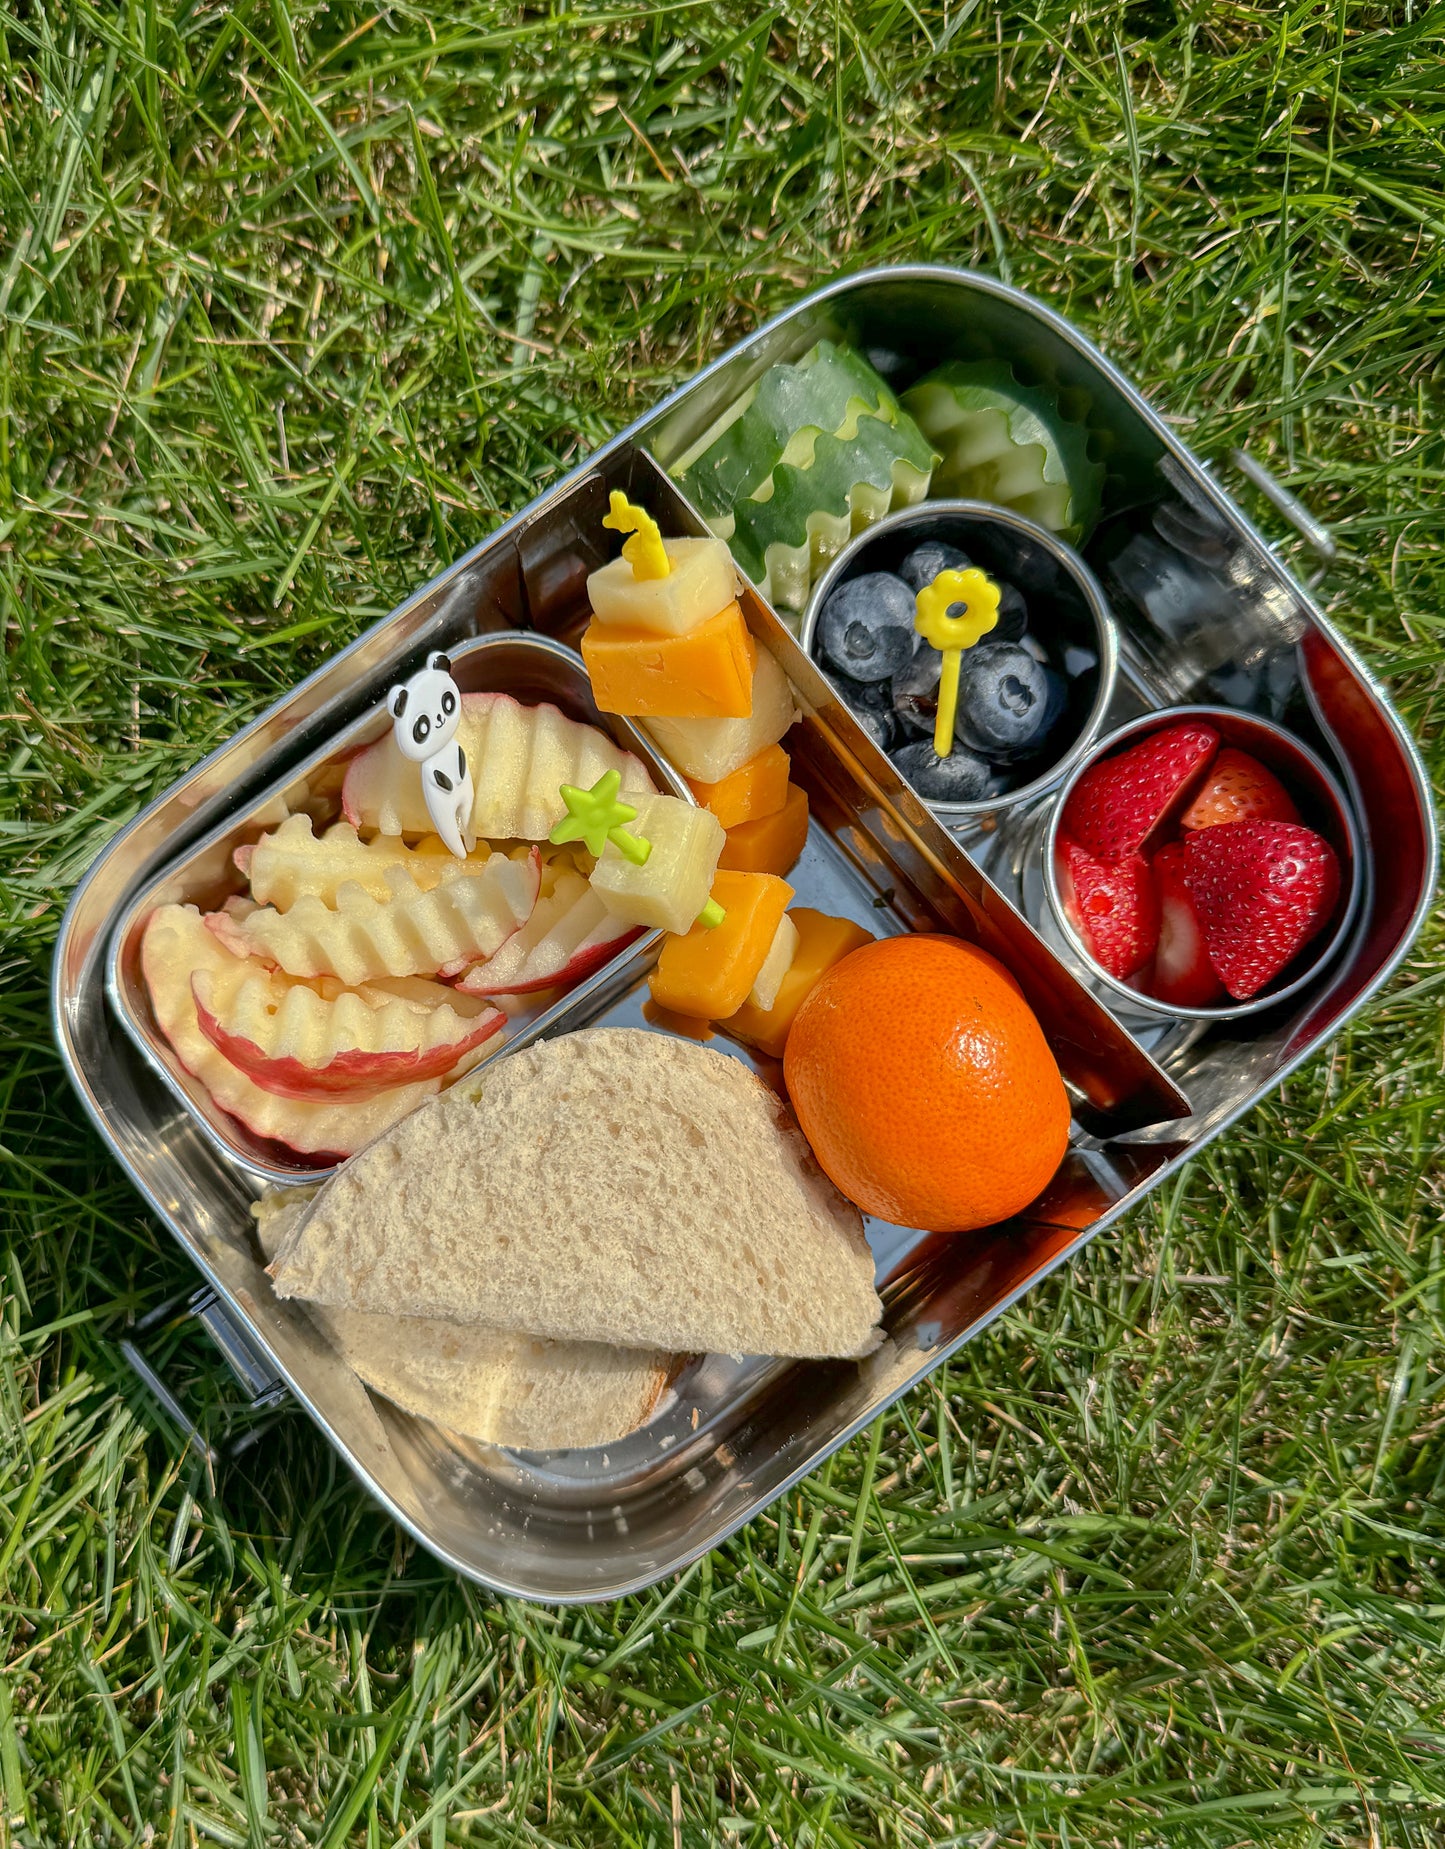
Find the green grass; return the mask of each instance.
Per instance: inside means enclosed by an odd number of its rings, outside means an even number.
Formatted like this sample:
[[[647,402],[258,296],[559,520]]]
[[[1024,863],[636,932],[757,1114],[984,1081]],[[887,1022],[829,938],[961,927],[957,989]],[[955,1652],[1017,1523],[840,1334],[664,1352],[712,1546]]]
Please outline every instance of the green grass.
[[[0,0],[0,801],[4,1366],[0,1373],[0,1801],[16,1843],[746,1845],[1435,1845],[1445,1833],[1445,1263],[1439,930],[1382,1004],[1182,1177],[727,1547],[650,1596],[567,1614],[491,1600],[434,1567],[363,1501],[303,1419],[282,1418],[206,1492],[129,1378],[113,1343],[136,1308],[187,1282],[187,1267],[102,1153],[60,1074],[45,1021],[48,953],[68,890],[108,835],[198,757],[709,355],[820,278],[867,263],[921,257],[990,266],[1079,319],[1213,458],[1246,441],[1337,527],[1343,557],[1325,586],[1333,616],[1385,678],[1438,768],[1443,695],[1445,17],[1423,4],[959,5],[872,0],[810,8],[393,5]],[[229,1391],[195,1346],[173,1368],[218,1420]]]

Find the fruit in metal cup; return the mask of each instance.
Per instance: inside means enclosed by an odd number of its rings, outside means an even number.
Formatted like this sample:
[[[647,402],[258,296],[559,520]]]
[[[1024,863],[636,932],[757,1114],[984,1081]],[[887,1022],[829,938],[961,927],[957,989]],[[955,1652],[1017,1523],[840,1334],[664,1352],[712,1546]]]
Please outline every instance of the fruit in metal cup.
[[[1101,739],[1061,788],[1043,840],[1043,881],[1050,910],[1072,954],[1132,1013],[1158,1018],[1235,1019],[1268,1009],[1301,993],[1346,940],[1359,896],[1360,872],[1354,815],[1338,785],[1315,753],[1280,725],[1226,708],[1188,707],[1149,713]]]

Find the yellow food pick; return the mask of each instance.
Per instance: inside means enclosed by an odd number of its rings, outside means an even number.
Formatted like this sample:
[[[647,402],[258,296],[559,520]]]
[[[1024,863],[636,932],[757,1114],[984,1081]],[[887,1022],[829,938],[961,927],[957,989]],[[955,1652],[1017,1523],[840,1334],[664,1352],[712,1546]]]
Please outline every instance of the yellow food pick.
[[[642,581],[666,578],[672,570],[657,523],[641,506],[631,503],[620,490],[612,490],[609,499],[609,511],[602,521],[604,528],[633,535],[623,544],[622,555],[631,567],[634,578]]]
[[[1000,599],[1000,587],[979,568],[946,569],[916,594],[915,631],[943,656],[933,746],[936,757],[948,757],[952,749],[962,654],[997,625]]]

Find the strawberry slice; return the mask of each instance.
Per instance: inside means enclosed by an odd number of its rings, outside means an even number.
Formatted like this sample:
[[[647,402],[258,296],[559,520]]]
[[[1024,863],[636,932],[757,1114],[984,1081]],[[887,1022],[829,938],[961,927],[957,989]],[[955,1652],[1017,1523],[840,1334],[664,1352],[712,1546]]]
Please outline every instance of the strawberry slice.
[[[1242,821],[1271,821],[1299,823],[1299,813],[1287,790],[1272,771],[1252,756],[1231,746],[1222,747],[1210,767],[1203,783],[1179,820],[1186,831]]]
[[[1147,964],[1154,952],[1159,928],[1159,900],[1148,864],[1138,853],[1113,864],[1104,864],[1067,835],[1059,834],[1056,867],[1066,915],[1097,962],[1113,977],[1123,981]]]
[[[1062,824],[1072,838],[1098,860],[1115,863],[1141,851],[1148,837],[1186,798],[1219,747],[1219,733],[1207,723],[1188,721],[1166,726],[1135,745],[1093,764],[1080,778],[1069,797]]]
[[[1297,823],[1243,821],[1194,830],[1186,839],[1186,875],[1210,960],[1231,997],[1248,1000],[1285,968],[1330,919],[1339,891],[1339,867],[1334,851],[1320,835]]]
[[[1160,923],[1158,942],[1148,989],[1158,999],[1176,1007],[1199,1008],[1217,1005],[1225,999],[1225,991],[1208,956],[1200,922],[1187,882],[1187,859],[1185,845],[1175,842],[1161,847],[1153,858],[1152,869],[1159,899]]]

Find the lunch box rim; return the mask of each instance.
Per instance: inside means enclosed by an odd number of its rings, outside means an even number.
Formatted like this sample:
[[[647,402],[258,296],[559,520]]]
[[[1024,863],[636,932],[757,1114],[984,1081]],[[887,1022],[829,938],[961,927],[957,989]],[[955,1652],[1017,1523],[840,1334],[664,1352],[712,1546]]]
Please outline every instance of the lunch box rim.
[[[89,1119],[143,1198],[177,1236],[186,1253],[261,1344],[303,1408],[352,1467],[360,1484],[418,1542],[465,1577],[507,1595],[566,1605],[618,1598],[676,1574],[717,1545],[834,1452],[970,1339],[1264,1098],[1363,1009],[1399,967],[1417,938],[1431,905],[1438,861],[1438,835],[1421,754],[1381,684],[1234,502],[1107,357],[1050,306],[986,274],[953,266],[907,264],[875,267],[840,276],[805,295],[711,361],[415,592],[170,785],[106,843],[73,892],[57,937],[51,987],[52,1023],[64,1064]],[[1422,818],[1424,856],[1418,896],[1395,941],[1335,1020],[1280,1062],[1268,1080],[1211,1121],[1207,1132],[1162,1164],[945,1346],[927,1357],[914,1374],[807,1456],[761,1499],[651,1569],[604,1587],[560,1594],[480,1572],[408,1517],[335,1433],[302,1382],[294,1379],[218,1274],[198,1240],[181,1232],[111,1127],[72,1034],[71,1015],[88,999],[99,954],[90,946],[75,958],[80,979],[72,993],[65,983],[90,888],[158,808],[194,786],[257,731],[294,706],[303,708],[302,729],[320,727],[332,700],[308,708],[305,696],[340,674],[343,698],[345,664],[496,546],[519,534],[558,495],[578,483],[627,443],[648,450],[648,434],[705,382],[794,320],[869,284],[934,283],[991,294],[1052,331],[1124,397],[1136,417],[1243,535],[1286,577],[1310,617],[1355,674],[1400,750]],[[185,836],[188,848],[209,829],[219,793],[197,805],[198,825]],[[128,884],[97,935],[106,936],[149,873]],[[265,750],[284,761],[289,740],[284,734]]]

